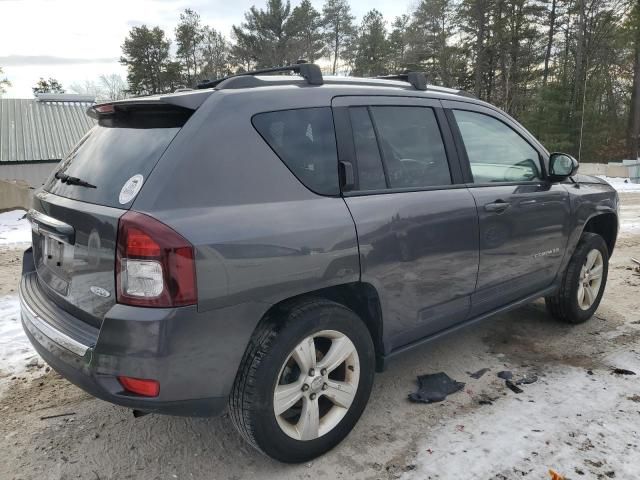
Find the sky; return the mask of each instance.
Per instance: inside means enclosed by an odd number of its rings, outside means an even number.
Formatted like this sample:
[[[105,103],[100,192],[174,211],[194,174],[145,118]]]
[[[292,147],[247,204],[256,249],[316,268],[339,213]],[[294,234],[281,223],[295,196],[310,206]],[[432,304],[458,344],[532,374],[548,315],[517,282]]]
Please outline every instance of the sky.
[[[5,98],[32,98],[32,88],[41,76],[57,78],[68,91],[71,85],[97,80],[100,75],[117,73],[125,77],[127,72],[118,62],[121,52],[121,45],[131,27],[144,24],[162,27],[171,38],[180,13],[186,8],[192,8],[200,14],[203,22],[230,36],[232,25],[243,22],[243,14],[253,5],[262,9],[267,0],[22,0],[0,0],[0,66],[12,84],[4,95]],[[382,12],[389,24],[395,16],[409,12],[416,0],[350,0],[351,8],[358,22],[368,10],[375,8]],[[311,0],[315,7],[320,11],[324,0]],[[291,0],[292,7],[297,5],[301,0]]]

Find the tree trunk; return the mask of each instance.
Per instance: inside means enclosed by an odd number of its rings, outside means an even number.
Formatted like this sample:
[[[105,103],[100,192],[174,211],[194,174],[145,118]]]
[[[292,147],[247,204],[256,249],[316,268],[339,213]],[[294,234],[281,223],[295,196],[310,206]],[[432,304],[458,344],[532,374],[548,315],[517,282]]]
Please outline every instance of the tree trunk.
[[[476,0],[476,19],[478,26],[478,30],[476,40],[476,55],[475,78],[475,82],[474,89],[476,97],[480,98],[484,70],[485,56],[484,40],[485,34],[485,15],[484,0]]]
[[[520,86],[522,76],[520,70],[519,58],[520,56],[520,40],[523,20],[523,2],[518,2],[514,7],[513,13],[511,16],[512,25],[511,32],[510,57],[511,73],[511,81],[512,85],[507,98],[507,106],[506,111],[512,115],[516,114],[518,102],[518,89]]]
[[[636,28],[634,60],[634,72],[629,123],[629,131],[628,140],[629,152],[632,159],[640,158],[640,28]]]
[[[586,23],[585,0],[578,0],[577,4],[578,8],[578,21],[576,41],[575,70],[571,91],[571,110],[570,115],[573,120],[571,123],[575,142],[574,145],[574,150],[580,157],[581,128],[580,128],[582,120],[581,108],[583,97],[583,90],[586,72],[584,63],[585,45],[585,33]]]
[[[543,80],[542,85],[546,86],[548,80],[549,68],[549,64],[553,45],[553,41],[555,33],[556,13],[556,0],[552,0],[551,9],[549,15],[549,28],[546,48],[544,61]]]
[[[441,75],[442,82],[445,87],[451,87],[452,84],[450,76],[449,71],[450,66],[448,60],[447,34],[446,17],[446,12],[443,10],[441,20],[441,28],[439,50],[439,64]]]
[[[332,72],[333,75],[336,75],[337,63],[338,59],[339,47],[339,26],[336,25],[335,37],[334,50],[334,58]]]
[[[574,112],[577,112],[579,104],[581,86],[583,82],[584,68],[584,53],[585,31],[585,0],[578,0],[578,21],[576,42],[575,75],[572,91],[572,107],[574,108]]]
[[[502,108],[506,110],[506,103],[508,95],[508,89],[509,81],[508,76],[509,74],[506,62],[506,57],[504,41],[505,33],[504,14],[505,0],[498,0],[496,9],[495,32],[496,38],[495,42],[498,58],[501,81],[499,95]]]

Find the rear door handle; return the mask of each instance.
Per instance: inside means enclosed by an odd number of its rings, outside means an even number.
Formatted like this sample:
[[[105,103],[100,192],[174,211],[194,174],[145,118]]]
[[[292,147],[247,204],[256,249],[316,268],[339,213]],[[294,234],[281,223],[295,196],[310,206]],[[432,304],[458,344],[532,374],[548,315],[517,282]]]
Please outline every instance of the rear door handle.
[[[486,203],[484,207],[486,211],[491,212],[500,213],[506,210],[506,209],[510,207],[510,203],[506,202],[502,200],[497,200],[496,202],[487,204]]]

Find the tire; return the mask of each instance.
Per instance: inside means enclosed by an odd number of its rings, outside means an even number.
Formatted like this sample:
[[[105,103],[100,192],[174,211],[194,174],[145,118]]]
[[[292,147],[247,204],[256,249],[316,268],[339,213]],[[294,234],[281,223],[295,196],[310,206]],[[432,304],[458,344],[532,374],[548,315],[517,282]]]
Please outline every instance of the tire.
[[[263,453],[281,462],[296,463],[308,461],[330,450],[344,439],[356,424],[366,405],[372,388],[375,363],[374,347],[369,331],[360,318],[351,310],[337,303],[321,299],[295,304],[271,318],[264,319],[254,333],[240,366],[229,400],[230,416],[237,429],[250,444]],[[276,388],[281,392],[290,385],[294,396],[301,396],[299,400],[280,415],[276,415],[275,405],[282,406],[291,402],[274,399]],[[344,356],[335,354],[329,355],[329,348],[335,345],[334,352],[351,352],[349,357],[336,367],[328,364],[323,368],[323,363]],[[304,409],[309,412],[315,411],[313,405],[318,406],[319,428],[314,432],[313,424],[313,414],[303,415]],[[305,373],[300,365],[307,361],[315,362],[314,376],[310,377],[311,369]],[[316,359],[312,359],[298,352],[311,351],[314,346]],[[328,399],[332,396],[344,402],[339,406]],[[349,397],[346,402],[341,396],[343,387]]]
[[[566,270],[558,293],[553,296],[546,297],[545,301],[548,312],[556,319],[573,324],[583,323],[592,317],[599,305],[603,295],[607,280],[609,255],[608,247],[602,237],[593,233],[583,233],[579,242]],[[583,278],[583,267],[587,267],[588,255],[597,256],[594,251],[599,252],[601,263],[600,282],[597,286],[597,294],[594,285],[597,267],[593,269],[593,277],[589,277],[585,280],[592,286],[588,288],[582,287],[583,296],[580,297],[584,299],[582,305],[579,299],[580,284],[584,285]],[[590,299],[587,290],[594,292]]]

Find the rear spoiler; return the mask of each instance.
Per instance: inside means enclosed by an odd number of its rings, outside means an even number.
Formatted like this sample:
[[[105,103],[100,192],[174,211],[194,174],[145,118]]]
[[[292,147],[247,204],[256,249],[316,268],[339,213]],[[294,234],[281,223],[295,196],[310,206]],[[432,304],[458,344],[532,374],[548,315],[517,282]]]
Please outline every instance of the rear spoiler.
[[[139,97],[116,101],[97,104],[92,106],[87,109],[87,114],[91,117],[97,120],[106,116],[110,116],[120,112],[134,111],[168,111],[177,112],[196,111],[213,92],[212,90],[201,90],[199,91],[189,91],[170,94],[144,97]]]

